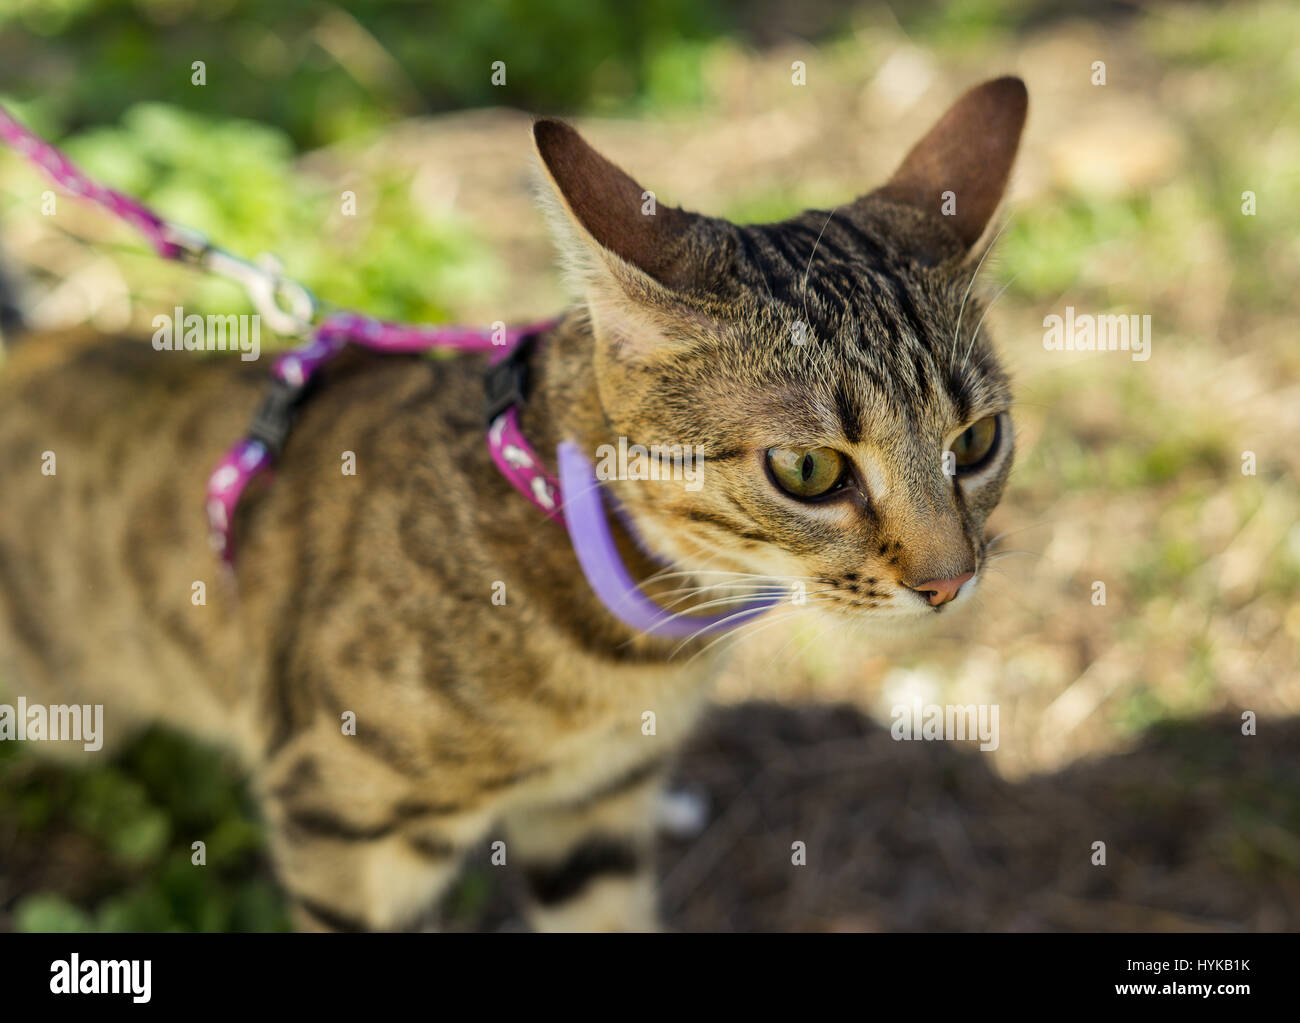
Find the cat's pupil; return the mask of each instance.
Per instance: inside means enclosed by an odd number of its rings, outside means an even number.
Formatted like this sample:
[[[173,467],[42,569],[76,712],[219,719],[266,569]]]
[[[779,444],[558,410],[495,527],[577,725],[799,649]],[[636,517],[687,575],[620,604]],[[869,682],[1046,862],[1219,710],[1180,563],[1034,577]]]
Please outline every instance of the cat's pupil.
[[[805,455],[801,465],[801,473],[802,479],[805,483],[811,478],[815,464],[811,453]]]

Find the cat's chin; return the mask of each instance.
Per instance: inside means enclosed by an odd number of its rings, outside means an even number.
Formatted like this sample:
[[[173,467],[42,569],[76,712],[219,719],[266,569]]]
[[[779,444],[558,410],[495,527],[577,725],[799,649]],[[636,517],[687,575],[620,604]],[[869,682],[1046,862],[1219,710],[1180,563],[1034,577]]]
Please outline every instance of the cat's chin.
[[[916,613],[901,610],[887,611],[853,612],[847,616],[852,623],[853,629],[865,635],[875,635],[893,637],[901,635],[920,635],[932,631],[939,622],[942,617],[919,607]]]

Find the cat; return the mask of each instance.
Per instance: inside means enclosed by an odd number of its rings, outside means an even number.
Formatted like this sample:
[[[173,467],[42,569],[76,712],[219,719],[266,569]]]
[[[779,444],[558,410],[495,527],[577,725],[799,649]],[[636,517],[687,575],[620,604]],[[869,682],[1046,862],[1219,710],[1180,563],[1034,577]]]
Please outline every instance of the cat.
[[[348,350],[323,370],[291,433],[274,476],[245,493],[236,520],[235,585],[222,585],[201,509],[207,472],[260,404],[266,369],[230,357],[160,357],[145,340],[72,332],[25,338],[0,372],[0,680],[32,702],[103,704],[109,742],[158,719],[236,749],[248,767],[269,828],[273,860],[301,929],[401,929],[427,916],[469,850],[490,847],[527,881],[530,926],[540,930],[650,930],[658,926],[652,853],[656,801],[675,752],[704,711],[721,644],[640,634],[616,619],[591,591],[564,530],[522,497],[494,466],[483,437],[484,357],[426,358]],[[742,226],[661,204],[647,213],[644,189],[564,123],[542,118],[531,129],[563,258],[579,298],[529,349],[522,432],[545,458],[567,439],[591,455],[604,444],[687,445],[703,453],[703,486],[612,479],[602,483],[622,512],[611,519],[627,567],[663,605],[682,611],[740,599],[740,587],[805,582],[807,608],[903,630],[967,602],[984,564],[984,523],[1001,496],[1013,458],[1010,384],[992,349],[971,287],[1015,158],[1028,106],[1024,83],[1008,76],[972,88],[910,151],[886,184],[835,210],[811,210],[780,223]]]

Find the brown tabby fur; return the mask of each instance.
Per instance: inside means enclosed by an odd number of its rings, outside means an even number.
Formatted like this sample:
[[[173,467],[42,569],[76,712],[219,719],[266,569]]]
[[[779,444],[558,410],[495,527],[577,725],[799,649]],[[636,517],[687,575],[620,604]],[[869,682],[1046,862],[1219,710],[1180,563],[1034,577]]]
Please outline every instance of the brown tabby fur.
[[[273,480],[246,494],[237,521],[237,581],[224,580],[208,544],[201,502],[207,472],[258,406],[266,369],[234,360],[159,353],[140,340],[71,336],[31,338],[13,352],[0,378],[0,682],[34,702],[103,703],[110,740],[137,723],[159,719],[236,747],[248,762],[272,829],[274,858],[304,928],[399,928],[430,908],[468,848],[497,837],[534,892],[536,927],[644,929],[655,925],[651,856],[655,797],[666,765],[702,710],[715,664],[704,645],[638,636],[615,620],[589,591],[563,530],[540,515],[495,470],[483,439],[480,358],[429,359],[350,352],[328,368],[297,422]],[[697,443],[707,451],[703,489],[623,480],[606,483],[648,547],[687,576],[669,576],[619,533],[632,572],[666,600],[694,580],[697,602],[730,595],[756,577],[806,582],[810,607],[906,625],[934,615],[915,584],[982,567],[984,520],[998,501],[1012,459],[1009,425],[992,469],[956,484],[941,471],[941,452],[966,425],[1007,411],[1010,393],[967,293],[984,233],[1004,190],[1026,110],[1023,84],[1003,78],[972,90],[916,148],[886,187],[834,212],[811,211],[779,224],[741,227],[663,206],[644,216],[642,189],[559,122],[539,121],[534,138],[558,196],[552,207],[581,300],[534,350],[523,430],[542,454],[567,437],[592,453],[600,443]],[[770,447],[833,447],[854,459],[854,485],[829,504],[800,504],[772,486],[762,460]],[[940,192],[956,191],[958,216],[939,215]],[[57,475],[41,475],[42,452],[56,453]],[[207,604],[191,603],[193,582],[207,582]],[[355,452],[357,475],[341,473],[342,453]],[[340,728],[345,712],[356,713],[355,737]],[[491,602],[495,582],[505,583],[506,605]],[[655,735],[643,735],[644,712],[655,712]]]

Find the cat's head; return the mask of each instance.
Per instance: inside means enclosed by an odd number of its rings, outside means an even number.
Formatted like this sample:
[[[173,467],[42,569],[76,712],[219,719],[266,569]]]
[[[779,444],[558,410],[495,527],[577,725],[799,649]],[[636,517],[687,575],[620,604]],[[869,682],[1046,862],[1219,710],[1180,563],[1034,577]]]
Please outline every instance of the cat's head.
[[[1009,383],[995,356],[971,284],[1014,160],[1028,104],[1022,81],[1003,77],[971,90],[915,145],[886,184],[831,211],[807,211],[781,223],[742,226],[663,205],[560,121],[537,121],[533,137],[556,194],[561,247],[590,312],[595,340],[593,370],[610,444],[623,437],[633,458],[643,449],[702,454],[702,463],[658,461],[659,475],[677,475],[677,482],[609,482],[646,544],[684,570],[719,573],[700,578],[720,582],[742,572],[805,584],[809,605],[876,617],[918,619],[966,600],[983,569],[986,519],[999,500],[1013,460]]]

